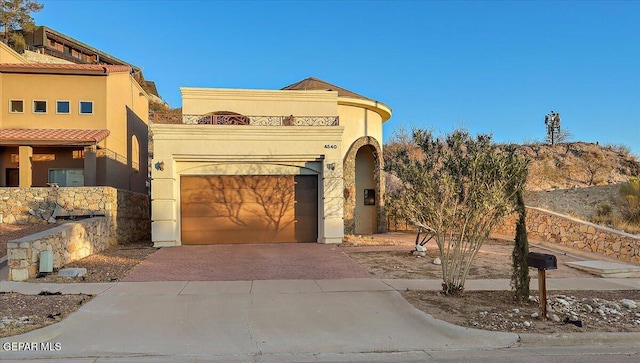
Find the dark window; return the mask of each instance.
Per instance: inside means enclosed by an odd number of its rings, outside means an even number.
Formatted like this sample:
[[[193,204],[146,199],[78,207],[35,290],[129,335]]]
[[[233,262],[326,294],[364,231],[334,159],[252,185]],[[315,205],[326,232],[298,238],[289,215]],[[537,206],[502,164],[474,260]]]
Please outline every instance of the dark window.
[[[46,113],[47,111],[47,101],[42,101],[37,100],[33,101],[33,112],[36,113]]]
[[[23,113],[24,111],[24,104],[23,100],[10,100],[10,112],[13,113]]]
[[[375,189],[365,189],[364,192],[364,204],[367,205],[374,205],[376,204]]]
[[[80,101],[80,106],[79,108],[80,114],[92,114],[93,112],[93,102],[91,101]]]
[[[57,101],[57,105],[56,112],[59,114],[69,114],[70,112],[70,102],[68,101]]]

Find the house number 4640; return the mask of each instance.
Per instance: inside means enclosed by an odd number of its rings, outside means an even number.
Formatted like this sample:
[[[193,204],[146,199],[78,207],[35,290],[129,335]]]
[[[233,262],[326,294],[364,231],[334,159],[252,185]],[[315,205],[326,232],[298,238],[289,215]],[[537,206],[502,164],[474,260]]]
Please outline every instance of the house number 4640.
[[[325,144],[324,147],[326,149],[337,149],[337,145],[335,144]]]

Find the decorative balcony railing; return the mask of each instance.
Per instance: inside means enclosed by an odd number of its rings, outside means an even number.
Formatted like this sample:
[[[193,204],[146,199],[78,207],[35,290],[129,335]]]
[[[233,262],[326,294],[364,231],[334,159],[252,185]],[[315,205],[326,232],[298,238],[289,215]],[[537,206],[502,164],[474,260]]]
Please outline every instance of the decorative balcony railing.
[[[167,113],[151,113],[150,118],[153,123],[166,124],[184,124],[217,125],[240,125],[263,126],[339,126],[339,116],[298,116],[294,115],[286,116],[251,116],[235,114],[227,114],[187,115]]]

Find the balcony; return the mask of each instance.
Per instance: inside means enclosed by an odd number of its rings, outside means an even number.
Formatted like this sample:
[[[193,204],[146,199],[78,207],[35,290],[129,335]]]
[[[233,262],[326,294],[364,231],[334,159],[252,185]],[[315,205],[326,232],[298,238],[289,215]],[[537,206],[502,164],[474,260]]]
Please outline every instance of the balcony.
[[[203,125],[237,125],[260,126],[339,126],[339,116],[299,116],[295,115],[285,116],[251,116],[227,113],[223,114],[189,115],[174,113],[161,113],[155,112],[150,114],[149,118],[151,123],[162,124],[180,124]]]

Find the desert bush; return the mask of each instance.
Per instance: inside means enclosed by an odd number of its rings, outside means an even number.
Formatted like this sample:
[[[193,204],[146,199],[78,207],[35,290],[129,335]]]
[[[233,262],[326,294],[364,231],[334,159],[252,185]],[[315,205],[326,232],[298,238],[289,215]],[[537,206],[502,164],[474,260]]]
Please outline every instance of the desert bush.
[[[414,130],[412,143],[397,149],[385,159],[387,169],[400,177],[402,188],[398,195],[408,215],[416,226],[434,233],[442,262],[443,280],[443,290],[445,294],[458,294],[463,291],[465,281],[473,259],[495,225],[501,222],[503,216],[512,211],[516,192],[523,189],[526,179],[526,161],[518,153],[514,146],[500,148],[494,144],[491,135],[480,135],[473,137],[465,130],[459,130],[440,138],[434,137],[430,131]]]
[[[640,224],[640,179],[636,177],[630,179],[627,183],[622,184],[620,187],[620,196],[617,201],[618,207],[620,208],[622,215],[627,222]]]

